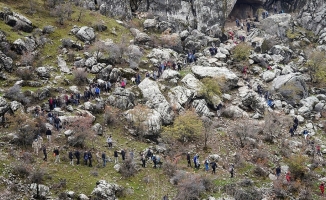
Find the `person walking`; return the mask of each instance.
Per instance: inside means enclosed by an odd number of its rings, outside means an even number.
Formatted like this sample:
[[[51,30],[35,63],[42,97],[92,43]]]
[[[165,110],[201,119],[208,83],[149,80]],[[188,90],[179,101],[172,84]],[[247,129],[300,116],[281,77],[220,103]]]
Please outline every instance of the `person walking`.
[[[215,161],[214,160],[211,164],[212,170],[212,174],[215,174],[216,172],[217,165]]]
[[[188,152],[187,155],[187,163],[188,163],[187,167],[192,167],[191,164],[191,159],[190,152]]]
[[[118,153],[116,149],[114,152],[115,165],[116,164],[118,163]]]
[[[193,159],[195,169],[196,167],[197,169],[197,160],[198,154],[196,154]]]
[[[53,152],[55,157],[55,163],[56,163],[60,162],[59,151],[58,147],[56,148],[55,148]]]
[[[76,164],[79,165],[80,163],[80,151],[79,153],[78,148],[74,153],[75,156],[77,160]]]
[[[230,178],[233,178],[234,176],[234,164],[231,164],[230,169],[229,167]]]
[[[321,195],[324,196],[324,192],[325,186],[324,182],[322,182],[319,187],[320,191],[321,191]]]
[[[51,143],[51,140],[52,132],[48,127],[46,131],[46,136],[49,143]]]
[[[89,150],[88,153],[88,157],[89,165],[87,166],[92,167],[92,157],[91,150]]]
[[[88,153],[89,152],[85,151],[83,156],[84,158],[84,163],[87,167],[88,159]]]
[[[291,180],[290,172],[287,172],[286,175],[286,181],[288,182],[292,181]]]
[[[106,152],[105,151],[101,153],[103,154],[101,155],[103,163],[103,167],[107,166],[106,165]]]
[[[145,167],[146,162],[146,158],[144,154],[141,155],[142,167],[145,168],[146,166]]]
[[[112,136],[110,135],[107,140],[108,146],[110,148],[112,148]]]
[[[206,172],[210,171],[209,170],[209,163],[210,163],[208,159],[209,158],[207,158],[204,163]]]
[[[32,144],[32,148],[34,149],[34,153],[37,155],[38,155],[38,151],[40,147],[39,144],[38,140],[36,139],[35,139]]]
[[[277,179],[278,179],[281,173],[281,168],[282,167],[278,166],[275,171],[276,171],[276,173]]]
[[[197,155],[196,160],[196,166],[198,170],[200,167],[199,155]]]
[[[73,155],[72,151],[69,151],[68,156],[70,160],[70,165],[73,165]]]
[[[125,158],[125,155],[126,153],[124,149],[122,149],[121,152],[122,159],[124,162]]]
[[[154,166],[154,168],[156,168],[157,162],[156,156],[154,155],[153,154],[152,159]]]
[[[47,161],[47,152],[45,144],[44,146],[43,144],[42,149],[44,157],[43,160],[46,161]]]
[[[136,149],[130,149],[129,154],[130,159],[133,160],[134,158],[134,150]]]

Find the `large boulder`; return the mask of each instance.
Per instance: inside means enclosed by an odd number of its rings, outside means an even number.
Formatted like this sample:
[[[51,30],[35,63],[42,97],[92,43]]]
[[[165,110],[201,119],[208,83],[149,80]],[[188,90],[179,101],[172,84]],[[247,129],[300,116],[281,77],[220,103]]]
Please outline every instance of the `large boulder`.
[[[33,26],[32,22],[26,17],[20,14],[13,12],[14,13],[8,12],[3,14],[5,15],[3,16],[5,23],[9,25],[10,26],[15,27],[15,26],[19,28],[21,30],[25,32],[30,33],[32,32],[34,27]]]
[[[103,129],[101,124],[97,123],[92,126],[92,130],[98,135],[103,135]]]
[[[161,49],[155,48],[151,50],[151,52],[147,55],[147,59],[148,57],[154,65],[162,64],[160,63],[169,60],[177,59],[179,54],[171,49]]]
[[[192,99],[194,95],[194,92],[188,89],[181,86],[176,86],[178,87],[171,88],[170,92],[168,94],[170,100],[170,104],[178,110],[183,110],[183,107],[189,103]]]
[[[153,81],[148,78],[145,78],[138,86],[142,92],[143,95],[145,99],[147,99],[146,105],[150,108],[154,109],[155,110],[160,113],[163,123],[164,124],[170,124],[172,123],[174,118],[174,114],[172,108],[161,92],[157,83],[158,82]]]
[[[59,55],[60,56],[57,56],[58,67],[59,67],[61,72],[68,73],[70,72],[70,69],[68,67],[66,62],[63,57]]]
[[[166,71],[165,69],[161,77],[162,78],[166,80],[175,79],[177,79],[181,77],[181,76],[179,72],[171,69],[167,69]]]
[[[194,92],[194,96],[198,96],[203,86],[203,83],[201,82],[191,74],[190,73],[186,75],[181,81],[184,85],[185,87],[189,89],[193,92]]]
[[[101,181],[96,182],[96,186],[93,190],[91,194],[96,198],[98,199],[115,200],[117,199],[115,195],[119,190],[121,192],[123,188],[120,186],[116,184],[108,183],[108,182],[104,180],[99,180]]]
[[[3,53],[0,50],[0,72],[3,68],[4,69],[7,71],[11,72],[12,70],[13,65],[13,61],[12,58],[8,57]]]
[[[241,118],[248,117],[248,114],[237,106],[231,105],[232,106],[227,106],[222,112],[222,116],[229,118]]]
[[[50,72],[48,68],[46,67],[39,67],[34,70],[37,72],[38,76],[40,76],[42,78],[50,78]]]
[[[100,1],[103,2],[100,6],[100,12],[102,15],[122,18],[127,19],[131,19],[132,15],[130,4],[130,1],[112,0],[108,0],[104,1]]]
[[[107,99],[108,103],[120,109],[125,110],[134,108],[135,94],[128,89],[117,87]]]
[[[280,14],[269,16],[268,18],[261,20],[261,26],[263,30],[267,33],[271,35],[274,35],[280,37],[284,37],[286,34],[287,30],[291,27],[291,22],[290,24],[291,19],[291,15],[290,14],[282,13],[284,14]]]
[[[208,77],[215,78],[224,78],[225,80],[226,87],[232,88],[236,87],[238,82],[238,78],[236,74],[235,74],[227,68],[225,67],[209,67],[197,66],[193,66],[191,69],[194,74],[199,78],[204,78]]]
[[[192,102],[192,105],[198,115],[203,116],[209,117],[213,117],[215,115],[212,111],[211,113],[210,111],[205,100],[203,99],[197,99]]]
[[[257,93],[252,90],[250,90],[246,87],[242,87],[240,88],[239,89],[239,94],[241,98],[242,104],[246,107],[250,108],[255,111],[261,114],[264,114],[265,110],[265,105],[267,104],[263,102],[260,97]]]
[[[135,43],[138,44],[149,44],[150,41],[151,43],[151,37],[145,33],[138,30],[139,29],[131,28],[130,30],[133,35],[135,39]]]
[[[93,28],[85,26],[84,26],[80,28],[76,34],[76,37],[82,41],[94,41],[96,36]]]
[[[300,74],[292,73],[288,74],[279,76],[274,79],[272,83],[272,87],[271,88],[273,92],[276,92],[282,95],[283,99],[283,100],[292,105],[298,104],[300,100],[306,98],[308,95],[308,89],[306,84],[304,80]]]
[[[22,54],[24,52],[31,52],[35,50],[37,46],[37,44],[33,37],[25,37],[24,38],[15,40],[13,43],[13,47],[14,49],[17,53]]]
[[[37,194],[37,189],[39,192],[39,196],[45,199],[46,199],[47,196],[51,194],[50,193],[49,187],[41,184],[32,183],[30,186],[30,190],[31,189],[34,196]]]

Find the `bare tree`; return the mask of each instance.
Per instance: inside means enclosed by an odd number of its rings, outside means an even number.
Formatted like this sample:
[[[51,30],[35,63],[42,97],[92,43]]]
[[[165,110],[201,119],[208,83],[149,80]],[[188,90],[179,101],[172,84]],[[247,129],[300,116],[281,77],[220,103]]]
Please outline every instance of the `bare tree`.
[[[263,128],[263,132],[265,136],[265,141],[269,142],[273,142],[273,139],[277,137],[281,134],[283,127],[288,128],[291,124],[292,120],[288,117],[282,116],[274,112],[268,112],[265,116],[265,124]]]
[[[243,149],[246,145],[246,141],[247,141],[249,137],[254,136],[258,131],[255,127],[255,126],[251,121],[242,119],[243,120],[236,121],[238,122],[234,125],[233,126],[231,130],[231,134],[234,138],[234,140],[237,144],[239,146]]]

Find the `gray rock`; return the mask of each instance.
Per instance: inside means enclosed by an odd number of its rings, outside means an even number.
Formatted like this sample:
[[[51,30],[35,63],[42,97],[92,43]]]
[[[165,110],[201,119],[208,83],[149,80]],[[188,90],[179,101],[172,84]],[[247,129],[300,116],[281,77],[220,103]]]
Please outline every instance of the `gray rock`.
[[[177,79],[181,77],[180,73],[177,71],[171,69],[167,69],[166,71],[165,69],[161,77],[162,78],[165,80],[169,80],[172,79],[177,78]]]
[[[125,110],[134,108],[135,94],[128,89],[117,87],[113,93],[108,97],[108,103],[120,109]]]
[[[115,200],[118,198],[114,195],[117,193],[122,191],[123,189],[122,187],[116,184],[108,183],[108,182],[104,180],[101,180],[96,183],[96,187],[93,190],[91,194],[96,198],[101,199],[111,200]],[[116,165],[115,166],[116,168]]]
[[[19,102],[15,101],[11,101],[13,102],[10,102],[10,106],[11,110],[15,111],[14,112],[20,109],[23,110],[24,106]],[[1,104],[0,106],[1,107]],[[1,108],[0,109],[1,111]]]
[[[269,82],[273,80],[276,76],[275,72],[270,70],[265,71],[262,75],[262,79],[266,82]]]
[[[271,35],[275,35],[279,37],[282,37],[286,35],[286,31],[290,28],[290,24],[291,16],[290,14],[283,13],[285,14],[279,14],[270,16],[267,18],[263,20],[261,20],[262,29],[267,33]]]
[[[31,21],[26,17],[20,14],[14,12],[12,13],[9,12],[5,14],[4,20],[6,24],[13,27],[19,24],[18,28],[23,31],[29,33],[31,33],[33,30],[33,25]]]
[[[24,51],[27,52],[31,52],[35,50],[37,46],[36,41],[35,42],[34,38],[30,37],[25,37],[22,39],[18,39],[13,42],[13,44],[14,48],[17,53],[23,53]]]
[[[277,77],[273,80],[271,90],[272,88],[272,91],[280,93],[283,97],[282,101],[283,100],[292,105],[298,104],[300,100],[306,98],[308,95],[308,89],[306,84],[302,77],[300,75],[291,73],[292,74],[282,75]]]
[[[317,112],[321,112],[322,111],[324,106],[325,106],[325,104],[321,102],[320,102],[316,104],[314,108],[315,111]]]
[[[48,196],[50,193],[49,187],[41,184],[39,184],[38,187],[40,197],[44,197],[43,198]],[[37,193],[37,185],[36,183],[32,183],[30,186],[30,188],[32,191],[33,195],[36,195]]]
[[[84,194],[79,194],[78,197],[79,200],[89,200],[89,198]]]
[[[3,53],[0,50],[0,70],[2,69],[6,69],[4,70],[11,72],[12,70],[13,61],[12,58],[8,57]]]
[[[179,111],[184,109],[182,108],[189,103],[192,99],[194,95],[193,91],[190,90],[181,86],[176,86],[178,87],[171,88],[170,92],[168,94],[170,101],[170,103],[171,105],[176,107]]]
[[[217,162],[221,160],[221,157],[217,154],[212,154],[208,156],[208,158],[210,161],[214,161]]]
[[[238,78],[236,74],[235,74],[231,71],[225,67],[209,67],[197,66],[193,66],[192,69],[192,71],[197,77],[202,78],[208,77],[215,78],[225,78],[226,80],[226,87],[232,88],[236,87],[238,82]]]
[[[38,76],[42,77],[43,78],[50,78],[50,72],[47,67],[39,67],[34,70],[37,72]]]
[[[222,111],[222,116],[229,118],[239,118],[248,117],[248,114],[237,106],[232,105],[227,107]]]
[[[121,167],[120,164],[115,164],[114,167],[115,171],[120,172]]]
[[[243,105],[252,109],[260,114],[264,114],[266,107],[266,103],[265,102],[261,100],[260,96],[255,92],[251,90],[247,90],[249,89],[246,87],[241,87],[240,89],[239,87],[239,92],[241,99]]]
[[[315,105],[319,102],[319,99],[318,98],[314,96],[309,96],[311,97],[308,97],[304,99],[303,99],[299,102],[304,106],[308,108],[310,109],[308,110],[312,110]]]
[[[116,17],[122,18],[131,19],[132,15],[130,4],[130,2],[123,1],[119,0],[111,0],[106,3],[105,4],[103,0],[102,2],[103,2],[100,6],[100,12],[102,15]]]
[[[215,115],[214,113],[210,112],[209,107],[208,109],[207,104],[205,100],[203,99],[198,99],[193,101],[192,105],[195,109],[196,113],[201,116],[212,117]]]
[[[58,67],[61,69],[59,70],[65,73],[70,73],[70,70],[67,65],[66,62],[62,56],[57,56]]]
[[[84,26],[80,28],[76,34],[76,37],[82,41],[94,41],[96,36],[93,28],[85,26]]]
[[[155,48],[151,50],[151,51],[147,56],[147,58],[151,59],[155,58],[156,62],[152,64],[162,64],[160,63],[169,60],[177,59],[179,54],[171,49],[161,49]]]
[[[147,44],[151,41],[151,37],[145,33],[138,30],[134,28],[131,28],[130,30],[131,32],[135,38],[135,43],[138,44]]]
[[[85,66],[89,68],[90,68],[94,65],[97,64],[97,59],[95,57],[92,57],[88,58],[85,62]]]
[[[282,62],[286,62],[290,61],[294,53],[293,52],[290,48],[285,46],[280,45],[276,45],[274,46],[273,46],[271,50],[272,54],[277,55],[281,55],[283,58]]]
[[[92,129],[96,134],[101,136],[102,134],[103,136],[103,129],[101,124],[97,123],[93,125],[92,128]]]
[[[116,82],[117,81],[119,76],[121,76],[121,74],[122,74],[120,69],[118,68],[113,68],[110,74],[109,80],[111,81],[109,82]]]
[[[160,113],[163,123],[164,124],[171,124],[174,118],[174,114],[172,108],[163,95],[159,89],[159,88],[156,82],[151,80],[147,78],[145,78],[138,86],[142,92],[145,99],[146,98],[147,100],[146,105],[150,108],[156,109],[155,110],[159,113]]]
[[[187,74],[181,81],[185,86],[186,87],[190,89],[190,90],[195,94],[193,95],[198,97],[200,91],[203,86],[203,84],[191,74]]]
[[[74,110],[74,109],[71,105],[67,105],[69,106],[66,106],[66,110],[70,112],[73,112]]]
[[[157,23],[156,19],[146,19],[143,24],[145,30],[146,29],[156,28],[157,24]]]
[[[64,131],[64,135],[67,137],[72,136],[74,132],[74,131],[69,129],[69,130]]]

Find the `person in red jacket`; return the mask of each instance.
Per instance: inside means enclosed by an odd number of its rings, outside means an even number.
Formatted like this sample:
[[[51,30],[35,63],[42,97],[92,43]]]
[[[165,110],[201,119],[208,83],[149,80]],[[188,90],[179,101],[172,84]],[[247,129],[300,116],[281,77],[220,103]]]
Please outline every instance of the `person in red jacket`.
[[[287,172],[286,177],[287,182],[290,182],[291,180],[290,172]]]
[[[321,195],[324,196],[324,191],[325,187],[324,182],[322,182],[319,187],[320,191],[321,191]]]

